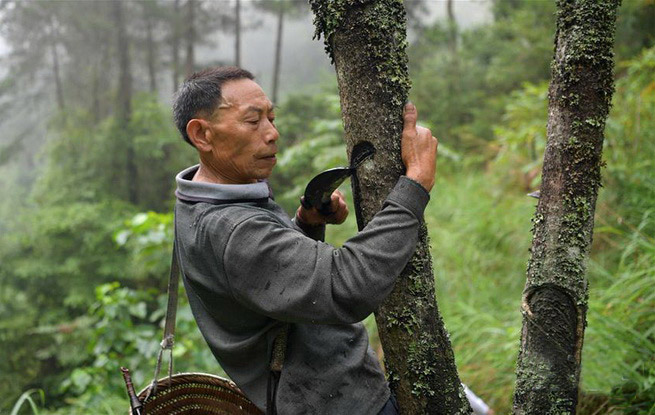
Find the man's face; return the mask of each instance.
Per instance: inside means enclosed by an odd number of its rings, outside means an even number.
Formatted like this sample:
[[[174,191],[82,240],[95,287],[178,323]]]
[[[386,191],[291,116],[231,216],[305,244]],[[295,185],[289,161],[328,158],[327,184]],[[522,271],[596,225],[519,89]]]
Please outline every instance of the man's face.
[[[238,184],[253,183],[260,179],[269,177],[276,163],[277,141],[279,135],[274,123],[273,105],[258,84],[248,79],[225,82],[222,87],[222,101],[218,108],[207,121],[212,135],[210,163],[226,184]]]

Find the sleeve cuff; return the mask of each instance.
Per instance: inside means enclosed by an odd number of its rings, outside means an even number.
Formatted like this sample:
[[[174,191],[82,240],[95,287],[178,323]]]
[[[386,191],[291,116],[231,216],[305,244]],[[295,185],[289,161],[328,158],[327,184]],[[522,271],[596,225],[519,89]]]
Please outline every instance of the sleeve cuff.
[[[387,198],[388,201],[393,201],[402,205],[410,210],[420,222],[423,222],[423,214],[426,206],[430,198],[430,195],[422,185],[406,176],[401,176]]]
[[[325,241],[325,235],[326,225],[319,225],[311,226],[313,225],[308,225],[300,221],[297,216],[292,219],[293,223],[297,226],[300,231],[310,238],[319,241]]]

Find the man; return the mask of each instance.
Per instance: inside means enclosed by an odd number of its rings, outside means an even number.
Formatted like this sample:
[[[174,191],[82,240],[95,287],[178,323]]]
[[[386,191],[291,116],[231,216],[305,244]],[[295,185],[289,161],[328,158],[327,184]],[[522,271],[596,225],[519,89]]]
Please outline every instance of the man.
[[[201,332],[221,366],[258,407],[265,409],[270,360],[274,340],[284,327],[289,327],[283,370],[280,375],[275,404],[280,414],[362,414],[395,413],[388,386],[361,321],[378,307],[392,289],[394,282],[414,251],[420,222],[434,182],[437,142],[429,130],[416,126],[417,110],[411,103],[405,107],[401,155],[407,171],[388,196],[381,210],[364,229],[338,249],[322,242],[326,223],[342,224],[348,213],[343,196],[337,191],[332,195],[331,214],[324,216],[314,209],[299,207],[293,222],[272,199],[266,180],[276,164],[278,134],[273,106],[249,72],[235,67],[221,67],[193,74],[180,88],[174,102],[174,118],[183,138],[198,151],[200,162],[177,175],[176,238],[189,302]]]

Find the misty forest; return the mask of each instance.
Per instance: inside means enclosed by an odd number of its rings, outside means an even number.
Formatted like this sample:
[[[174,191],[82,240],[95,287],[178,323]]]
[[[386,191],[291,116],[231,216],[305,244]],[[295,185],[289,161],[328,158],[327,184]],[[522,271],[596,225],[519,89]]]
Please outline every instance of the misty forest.
[[[467,385],[498,414],[655,415],[655,0],[0,0],[0,354],[0,414],[126,414],[130,408],[120,367],[129,367],[137,392],[151,383],[164,323],[173,236],[175,174],[199,161],[196,151],[183,141],[173,123],[171,106],[175,91],[190,74],[210,66],[235,65],[250,70],[275,106],[279,153],[269,182],[277,201],[292,217],[309,180],[324,169],[349,165],[359,142],[370,141],[378,150],[374,160],[381,168],[340,186],[351,208],[345,224],[327,227],[326,242],[339,247],[369,221],[403,170],[399,155],[403,107],[408,98],[418,108],[419,122],[439,138],[437,172],[416,250],[385,303],[364,321],[372,348],[382,363],[402,414],[471,414],[461,384]],[[202,372],[227,377],[202,338],[181,287],[174,348],[174,372]]]

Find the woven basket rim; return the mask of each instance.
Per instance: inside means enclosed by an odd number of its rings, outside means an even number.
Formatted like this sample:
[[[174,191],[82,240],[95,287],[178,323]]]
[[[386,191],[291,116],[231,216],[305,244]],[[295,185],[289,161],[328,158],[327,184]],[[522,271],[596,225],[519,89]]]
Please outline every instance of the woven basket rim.
[[[245,397],[245,395],[237,385],[231,380],[217,375],[200,372],[182,372],[173,374],[170,381],[172,386],[178,385],[184,383],[196,382],[201,379],[204,380],[210,380],[210,383],[229,388],[242,395]],[[157,382],[157,386],[167,388],[169,383],[169,376],[161,377]],[[151,386],[151,382],[137,394],[140,399],[143,399]]]
[[[234,382],[230,380],[217,375],[199,372],[180,372],[172,375],[170,379],[170,388],[169,387],[169,376],[161,377],[157,382],[158,387],[157,396],[168,394],[169,389],[175,394],[174,390],[181,386],[182,388],[191,387],[195,389],[207,386],[214,386],[228,394],[227,396],[232,396],[232,398],[226,398],[226,402],[230,402],[235,405],[248,405],[251,409],[251,413],[264,414],[252,401],[251,402]],[[139,392],[138,397],[141,401],[144,399],[151,385],[149,384]],[[238,413],[243,413],[239,410]]]

